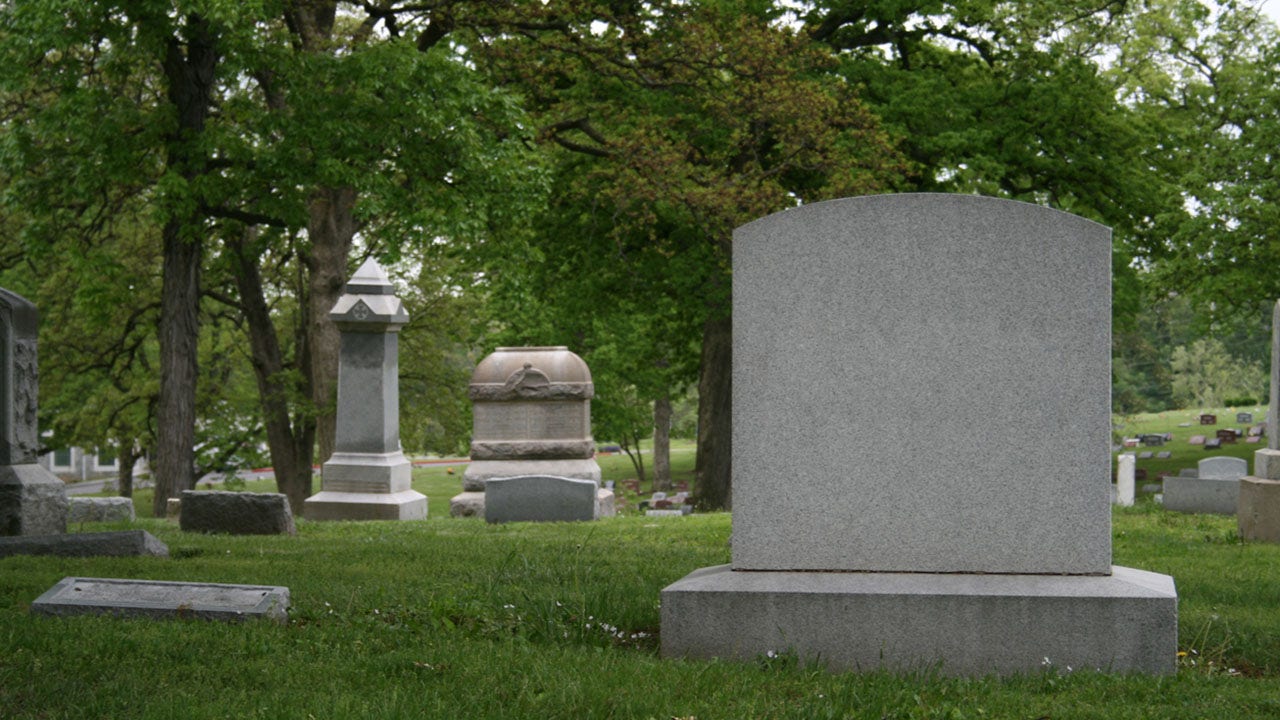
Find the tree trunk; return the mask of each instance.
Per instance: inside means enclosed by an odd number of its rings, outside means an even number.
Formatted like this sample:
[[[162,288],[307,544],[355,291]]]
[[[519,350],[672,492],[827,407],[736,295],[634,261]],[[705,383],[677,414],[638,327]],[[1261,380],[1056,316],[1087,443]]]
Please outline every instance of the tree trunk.
[[[357,227],[353,214],[356,196],[354,188],[322,188],[314,193],[309,205],[308,234],[312,249],[305,258],[309,273],[305,326],[309,339],[310,356],[299,358],[303,373],[311,376],[312,393],[311,399],[316,411],[316,435],[319,446],[317,457],[320,463],[327,461],[334,450],[336,423],[336,393],[340,346],[340,332],[328,316],[342,292],[346,276],[347,261]]]
[[[658,491],[666,491],[672,488],[670,461],[670,432],[672,412],[672,406],[669,396],[664,395],[654,402],[653,467],[653,490]]]
[[[154,471],[155,487],[153,515],[164,518],[168,499],[194,486],[194,450],[200,287],[204,223],[197,198],[185,197],[174,203],[174,212],[163,226],[163,271],[159,347],[161,372],[157,416],[157,453]],[[214,88],[214,73],[218,59],[215,37],[208,22],[197,14],[185,18],[185,53],[182,39],[169,37],[163,64],[168,98],[176,110],[177,127],[168,140],[166,165],[189,181],[205,172],[204,154],[198,142],[210,110]]]
[[[251,358],[259,391],[267,434],[269,451],[279,492],[286,495],[294,512],[301,513],[305,501],[311,494],[313,479],[312,465],[316,422],[311,412],[298,413],[297,428],[290,418],[290,397],[292,393],[275,327],[267,305],[257,256],[246,251],[243,244],[228,243],[236,259],[236,281],[249,334]]]
[[[198,350],[201,250],[200,243],[183,237],[178,222],[170,220],[164,227],[164,253],[160,329],[160,380],[157,425],[157,456],[154,470],[155,488],[153,511],[156,517],[165,517],[167,500],[194,486],[194,456],[196,384],[198,372]]]
[[[138,458],[138,451],[132,439],[126,440],[122,439],[118,441],[117,464],[117,486],[119,497],[133,498],[133,468]]]
[[[699,384],[699,419],[694,496],[695,504],[701,509],[731,509],[732,413],[732,319],[726,314],[722,316],[714,315],[705,322],[704,329]]]

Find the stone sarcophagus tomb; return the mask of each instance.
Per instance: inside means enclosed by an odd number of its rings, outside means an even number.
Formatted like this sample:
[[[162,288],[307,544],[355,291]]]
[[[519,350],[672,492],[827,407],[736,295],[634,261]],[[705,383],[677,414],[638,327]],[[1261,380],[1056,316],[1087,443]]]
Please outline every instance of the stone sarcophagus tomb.
[[[579,356],[562,346],[543,347],[500,347],[477,365],[468,388],[473,405],[473,432],[470,464],[463,478],[463,493],[452,499],[450,512],[456,516],[484,516],[484,494],[488,480],[523,477],[560,478],[595,483],[596,508],[590,511],[594,517],[612,514],[612,493],[599,489],[600,469],[594,458],[594,442],[591,431],[590,401],[595,392],[588,366]],[[490,521],[552,519],[538,513],[525,518],[517,510]],[[503,507],[515,507],[504,502]]]

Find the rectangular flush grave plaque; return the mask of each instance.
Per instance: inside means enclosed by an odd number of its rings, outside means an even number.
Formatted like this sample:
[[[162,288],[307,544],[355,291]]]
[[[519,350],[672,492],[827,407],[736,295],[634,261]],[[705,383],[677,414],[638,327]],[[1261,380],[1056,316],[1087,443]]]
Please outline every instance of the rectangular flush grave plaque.
[[[286,622],[290,598],[288,587],[98,578],[66,577],[32,603],[30,611],[35,614],[62,616],[88,614],[108,614],[129,617],[142,617],[162,619],[182,618],[230,621],[239,621],[252,618],[264,618],[282,623]]]
[[[733,568],[743,570],[1109,574],[1111,555],[1108,482],[1110,419],[1110,230],[1089,220],[1028,204],[974,197],[919,194],[843,199],[771,215],[737,229],[734,242],[733,424]],[[910,426],[924,442],[911,447],[881,440],[884,427]],[[1010,436],[1033,437],[1041,444],[1033,458]]]

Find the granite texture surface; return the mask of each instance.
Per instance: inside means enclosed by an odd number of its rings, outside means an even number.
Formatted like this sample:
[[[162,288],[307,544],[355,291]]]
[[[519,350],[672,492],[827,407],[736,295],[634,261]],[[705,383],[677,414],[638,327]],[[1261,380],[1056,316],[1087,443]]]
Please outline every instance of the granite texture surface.
[[[661,652],[664,657],[718,658],[751,662],[770,653],[795,653],[801,662],[839,671],[932,671],[951,676],[1006,675],[1056,669],[1172,674],[1176,671],[1177,635],[1177,600],[1173,580],[1168,576],[1116,566],[1108,576],[1089,576],[733,571],[727,565],[700,569],[664,589],[661,594]]]
[[[734,565],[735,569],[1098,574],[1110,571],[1110,231],[1104,226],[1055,210],[1013,201],[962,195],[908,194],[841,199],[789,209],[741,227],[734,233],[733,440]],[[1035,438],[1036,457],[1027,455],[1020,438]],[[902,449],[907,437],[920,449]]]
[[[1253,477],[1246,477],[1241,480],[1239,489],[1237,519],[1239,536],[1242,540],[1248,542],[1257,542],[1280,543],[1280,482],[1272,480]]]
[[[239,535],[254,534],[296,534],[296,528],[287,495],[276,493],[260,493],[186,490],[182,492],[179,519],[180,528],[187,532],[222,533]]]
[[[34,536],[0,537],[0,557],[11,555],[53,555],[71,557],[115,556],[140,556],[169,557],[168,546],[146,531],[140,530],[125,531],[42,535]]]
[[[288,587],[100,578],[68,577],[60,581],[34,601],[29,609],[32,614],[58,616],[93,614],[162,619],[193,619],[235,621],[262,618],[286,624],[290,597]]]

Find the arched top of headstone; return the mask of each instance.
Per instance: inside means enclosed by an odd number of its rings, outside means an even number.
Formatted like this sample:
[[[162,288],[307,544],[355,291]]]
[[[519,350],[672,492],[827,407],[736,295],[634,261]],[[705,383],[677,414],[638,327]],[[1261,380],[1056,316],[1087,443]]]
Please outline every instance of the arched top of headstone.
[[[594,391],[589,368],[580,357],[563,346],[545,346],[541,347],[500,347],[478,364],[471,378],[469,393],[472,400],[563,399],[590,399]]]

